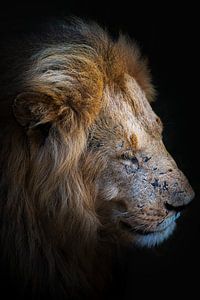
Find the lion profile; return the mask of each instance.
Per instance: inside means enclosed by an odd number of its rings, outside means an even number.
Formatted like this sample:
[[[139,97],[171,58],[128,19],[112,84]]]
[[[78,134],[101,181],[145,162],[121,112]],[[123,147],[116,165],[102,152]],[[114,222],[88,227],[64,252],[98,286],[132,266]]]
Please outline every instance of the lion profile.
[[[162,122],[149,105],[154,98],[154,92],[149,71],[136,45],[122,35],[115,41],[98,25],[77,20],[70,23],[61,22],[40,35],[39,39],[31,37],[15,47],[12,60],[10,55],[2,60],[1,90],[0,101],[1,109],[0,154],[0,236],[2,257],[13,274],[17,274],[24,286],[29,288],[33,298],[45,295],[58,299],[98,299],[109,281],[111,266],[111,258],[117,246],[131,244],[150,247],[159,244],[170,236],[174,230],[180,209],[189,203],[193,197],[193,192],[187,180],[165,148],[162,139]]]

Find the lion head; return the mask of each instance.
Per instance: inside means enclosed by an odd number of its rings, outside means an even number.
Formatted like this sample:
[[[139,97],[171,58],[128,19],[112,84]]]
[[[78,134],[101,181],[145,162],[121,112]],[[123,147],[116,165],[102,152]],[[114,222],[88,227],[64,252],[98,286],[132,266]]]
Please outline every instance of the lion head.
[[[23,48],[18,46],[18,59],[4,75],[1,87],[1,137],[2,145],[0,158],[1,214],[1,241],[4,254],[15,267],[39,289],[41,282],[60,282],[53,285],[55,290],[60,288],[65,294],[70,294],[74,287],[86,286],[92,281],[95,270],[95,255],[101,251],[100,241],[106,236],[106,241],[112,240],[119,244],[124,242],[149,247],[159,244],[170,236],[176,227],[176,220],[180,215],[180,210],[192,200],[194,193],[187,180],[165,148],[162,139],[163,124],[151,107],[151,102],[154,97],[154,89],[151,83],[150,73],[135,44],[120,36],[118,40],[113,40],[98,25],[78,22],[58,25],[38,38],[23,43]]]
[[[106,109],[103,109],[98,119],[91,129],[91,134],[89,147],[94,163],[93,169],[99,160],[95,159],[95,155],[103,156],[106,161],[103,170],[96,183],[100,201],[99,205],[100,212],[103,209],[103,217],[107,216],[105,222],[112,222],[119,229],[125,232],[129,240],[137,245],[150,247],[159,244],[170,236],[176,227],[176,221],[183,207],[187,205],[193,197],[193,192],[184,174],[180,171],[175,162],[164,146],[162,139],[163,126],[159,117],[154,113],[144,92],[140,87],[136,80],[129,75],[125,75],[125,93],[120,91],[114,92],[107,89],[105,92],[105,97],[107,101]],[[100,207],[104,203],[105,208]]]

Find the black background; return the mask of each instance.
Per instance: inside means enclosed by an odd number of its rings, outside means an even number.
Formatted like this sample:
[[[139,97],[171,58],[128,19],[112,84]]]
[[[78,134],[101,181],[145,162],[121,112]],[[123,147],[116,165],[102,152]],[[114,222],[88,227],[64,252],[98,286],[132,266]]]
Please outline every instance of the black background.
[[[95,20],[105,27],[115,36],[120,30],[136,40],[140,46],[143,54],[148,56],[155,85],[158,92],[157,102],[153,105],[155,110],[162,119],[165,127],[164,136],[165,143],[169,151],[176,160],[179,166],[185,173],[189,179],[196,193],[196,197],[191,206],[180,221],[176,234],[161,247],[150,250],[130,250],[122,262],[121,270],[116,271],[116,287],[119,298],[124,299],[134,297],[136,291],[140,293],[141,297],[145,295],[156,297],[182,295],[193,298],[196,291],[198,296],[199,258],[199,230],[200,224],[198,195],[200,183],[199,176],[199,119],[198,91],[199,85],[198,80],[198,57],[196,49],[198,42],[196,8],[191,5],[181,3],[178,7],[169,4],[151,5],[144,2],[139,3],[132,1],[127,3],[123,0],[119,3],[93,1],[92,3],[85,1],[80,2],[74,1],[58,1],[54,2],[38,3],[34,1],[24,4],[17,2],[13,4],[8,2],[1,10],[1,37],[7,36],[11,32],[17,36],[21,32],[31,30],[33,24],[50,17],[61,17],[75,15],[87,19]]]

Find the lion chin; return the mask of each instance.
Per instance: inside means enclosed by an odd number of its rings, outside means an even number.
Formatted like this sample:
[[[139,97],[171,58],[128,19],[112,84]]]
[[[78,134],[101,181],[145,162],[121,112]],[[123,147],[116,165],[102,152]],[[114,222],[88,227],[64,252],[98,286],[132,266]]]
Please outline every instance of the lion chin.
[[[174,230],[176,227],[176,223],[174,222],[172,222],[168,227],[161,231],[149,232],[150,233],[139,234],[139,233],[134,236],[134,242],[137,246],[142,247],[146,247],[151,248],[149,247],[154,247],[161,244],[162,243],[170,237],[174,231]]]
[[[180,216],[182,214],[178,213],[168,218],[158,226],[156,230],[154,231],[136,233],[135,237],[134,238],[134,242],[137,246],[142,247],[153,247],[159,245],[169,238],[172,234],[174,231],[176,227],[176,221]]]

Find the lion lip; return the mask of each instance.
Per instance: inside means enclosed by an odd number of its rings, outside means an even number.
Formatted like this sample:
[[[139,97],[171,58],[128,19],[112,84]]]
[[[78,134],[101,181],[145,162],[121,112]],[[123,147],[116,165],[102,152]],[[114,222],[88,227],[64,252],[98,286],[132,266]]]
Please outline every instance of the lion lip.
[[[121,220],[120,223],[122,224],[123,228],[127,230],[132,233],[135,233],[141,235],[148,235],[154,233],[161,233],[163,232],[175,222],[180,216],[181,215],[179,211],[178,213],[174,214],[171,216],[161,221],[155,228],[151,229],[142,229],[134,228],[129,222]]]

